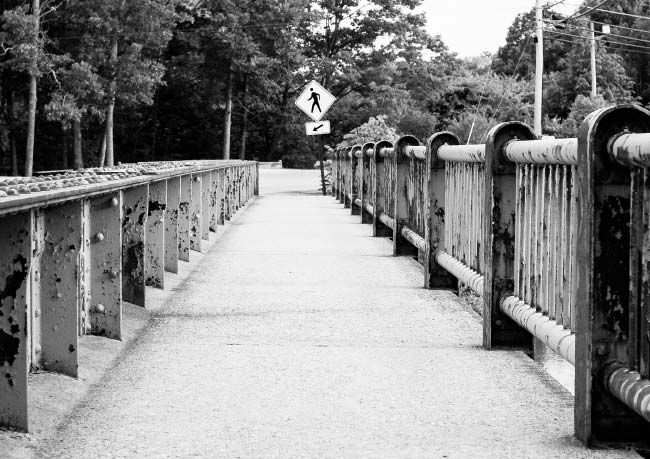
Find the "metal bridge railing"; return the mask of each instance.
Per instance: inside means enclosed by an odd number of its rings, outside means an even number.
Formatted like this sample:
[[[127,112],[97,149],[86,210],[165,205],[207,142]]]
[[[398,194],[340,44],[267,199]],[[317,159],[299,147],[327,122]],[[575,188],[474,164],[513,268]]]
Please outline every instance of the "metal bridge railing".
[[[456,288],[459,280],[483,297],[483,347],[522,346],[536,350],[539,341],[575,365],[575,435],[588,445],[598,442],[648,442],[650,411],[650,112],[636,106],[625,105],[606,108],[589,115],[575,138],[537,140],[529,126],[516,122],[503,123],[490,130],[485,145],[460,145],[457,137],[448,132],[435,133],[423,146],[417,138],[408,135],[395,140],[376,142],[367,173],[360,174],[358,188],[373,190],[368,212],[373,215],[374,236],[392,236],[394,255],[417,255],[424,266],[425,288]]]
[[[145,307],[147,286],[164,288],[164,272],[178,272],[178,260],[189,260],[191,250],[200,251],[204,240],[258,192],[258,163],[239,161],[191,161],[130,164],[109,168],[50,174],[31,178],[0,178],[0,375],[0,424],[22,430],[29,429],[28,376],[30,371],[42,369],[77,377],[79,339],[90,334],[118,340],[122,335],[122,301]]]

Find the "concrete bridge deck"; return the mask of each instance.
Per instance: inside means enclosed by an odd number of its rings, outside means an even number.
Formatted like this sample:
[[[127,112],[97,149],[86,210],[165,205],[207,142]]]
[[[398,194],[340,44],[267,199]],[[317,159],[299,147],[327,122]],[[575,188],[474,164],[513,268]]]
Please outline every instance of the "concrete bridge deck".
[[[364,457],[399,458],[535,458],[638,457],[633,452],[586,450],[573,436],[572,395],[521,352],[482,350],[480,317],[449,292],[422,290],[420,266],[413,259],[392,257],[390,243],[371,236],[371,226],[362,224],[332,198],[316,194],[317,173],[265,169],[261,177],[261,194],[201,259],[187,279],[165,294],[142,332],[121,351],[118,361],[87,393],[54,432],[24,441],[23,456],[81,458],[203,457],[354,458]]]

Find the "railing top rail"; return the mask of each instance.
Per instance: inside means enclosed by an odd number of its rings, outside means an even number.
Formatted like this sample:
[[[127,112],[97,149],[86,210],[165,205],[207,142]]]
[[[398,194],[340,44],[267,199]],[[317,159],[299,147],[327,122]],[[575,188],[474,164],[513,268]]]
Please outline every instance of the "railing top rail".
[[[438,155],[441,160],[452,162],[460,162],[483,163],[485,162],[485,144],[474,144],[470,145],[442,145],[438,150]]]
[[[363,145],[362,149],[363,155],[364,155],[368,158],[372,158],[373,157],[375,144],[374,142],[368,142]]]
[[[383,158],[391,158],[395,157],[395,151],[394,147],[386,147],[379,149],[379,155]]]
[[[634,167],[650,167],[650,133],[640,133],[638,134],[622,134],[611,139],[608,147],[608,151],[611,157],[618,163],[625,166]]]
[[[420,145],[418,146],[406,146],[404,149],[404,153],[407,157],[415,159],[427,160],[426,159],[427,146]]]
[[[509,142],[504,149],[505,156],[511,161],[522,164],[547,164],[578,165],[578,138],[569,138],[567,139],[553,139],[531,140],[520,141],[516,140]]]
[[[62,174],[37,176],[28,178],[24,177],[16,177],[0,178],[0,216],[6,214],[32,208],[54,205],[67,201],[76,200],[173,178],[186,174],[207,172],[214,170],[255,164],[255,161],[223,160],[179,162],[139,163],[121,165],[107,168],[87,169],[81,171]]]

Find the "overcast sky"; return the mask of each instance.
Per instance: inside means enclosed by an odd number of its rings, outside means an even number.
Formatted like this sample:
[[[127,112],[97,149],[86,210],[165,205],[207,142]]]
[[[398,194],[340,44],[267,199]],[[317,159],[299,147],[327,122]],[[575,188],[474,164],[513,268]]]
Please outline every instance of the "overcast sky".
[[[535,0],[423,0],[423,7],[427,15],[428,23],[428,30],[431,35],[439,34],[450,49],[456,52],[462,57],[476,56],[485,51],[495,53],[500,46],[504,44],[508,28],[519,13],[528,11],[535,6]],[[565,13],[574,12],[581,0],[567,0],[553,9]],[[558,1],[552,0],[551,3]]]

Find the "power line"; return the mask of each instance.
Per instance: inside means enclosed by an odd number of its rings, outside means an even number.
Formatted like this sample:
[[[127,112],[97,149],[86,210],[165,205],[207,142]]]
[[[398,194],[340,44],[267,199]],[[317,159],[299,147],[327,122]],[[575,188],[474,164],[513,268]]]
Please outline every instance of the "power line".
[[[612,44],[616,44],[625,46],[629,47],[633,47],[637,48],[650,50],[650,47],[628,43],[614,41],[612,40],[607,40]],[[561,32],[549,30],[548,32],[550,33],[579,38],[590,40],[590,39],[591,38],[580,35]]]
[[[594,8],[597,10],[601,12],[618,15],[623,16],[640,19],[646,20],[650,20],[650,17],[637,15],[628,13],[619,12],[608,10],[598,8]]]
[[[591,8],[587,10],[582,12],[577,11],[572,15],[562,20],[562,22],[566,22],[570,20],[579,18],[588,14],[597,9],[604,4],[610,0],[603,0],[603,1],[599,3],[596,6],[592,7],[588,7]]]
[[[650,30],[646,30],[624,26],[611,24],[593,20],[590,21],[596,24],[603,25],[607,25],[611,27],[633,31],[638,32],[649,34],[650,34]]]
[[[552,37],[553,41],[556,41],[565,43],[575,45],[574,41],[564,39],[556,37]],[[625,49],[625,51],[628,51],[634,53],[646,55],[650,55],[650,52],[629,49]],[[600,43],[600,45],[612,50],[621,50],[621,48],[615,48],[610,45],[606,43]],[[588,37],[580,37],[585,39]]]
[[[610,36],[624,38],[626,39],[638,41],[650,44],[650,40],[623,35],[612,33],[604,33],[600,36]],[[591,32],[591,29],[574,25],[571,25],[572,28]],[[549,25],[553,25],[553,23],[548,21],[549,20],[545,20],[544,22]],[[551,31],[553,30],[548,30]]]

